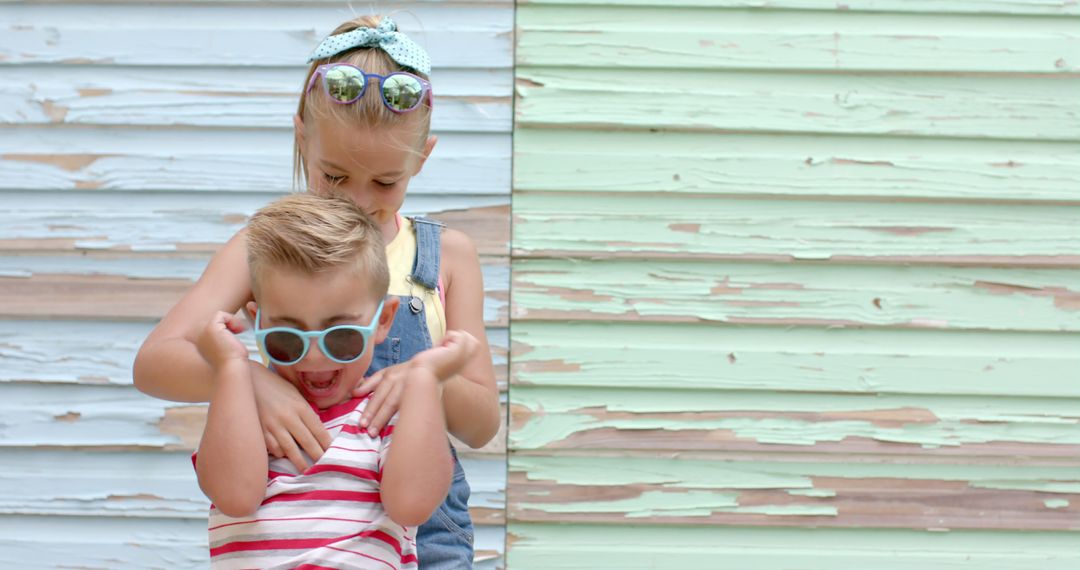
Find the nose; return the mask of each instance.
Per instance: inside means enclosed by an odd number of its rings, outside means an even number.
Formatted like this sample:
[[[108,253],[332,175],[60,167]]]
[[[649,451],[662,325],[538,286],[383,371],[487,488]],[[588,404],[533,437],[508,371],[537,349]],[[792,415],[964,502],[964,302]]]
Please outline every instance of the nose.
[[[307,352],[298,364],[305,364],[313,367],[317,367],[329,364],[335,364],[326,355],[323,351],[322,347],[318,339],[313,338]]]

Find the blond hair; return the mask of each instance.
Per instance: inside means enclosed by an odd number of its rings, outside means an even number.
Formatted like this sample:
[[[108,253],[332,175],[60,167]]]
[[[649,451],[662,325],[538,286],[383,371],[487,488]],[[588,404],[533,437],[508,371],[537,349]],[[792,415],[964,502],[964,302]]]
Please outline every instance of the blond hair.
[[[404,67],[397,63],[380,47],[360,47],[312,62],[305,76],[299,101],[297,113],[307,128],[313,127],[317,119],[328,118],[344,124],[359,125],[370,127],[401,126],[419,121],[416,145],[408,149],[419,154],[430,133],[431,108],[425,96],[420,108],[408,113],[396,114],[384,105],[375,85],[370,81],[362,98],[352,104],[340,104],[330,101],[320,85],[316,85],[308,92],[307,87],[317,67],[329,63],[346,63],[354,65],[368,73],[383,75],[403,70],[426,79],[430,79],[427,75],[414,69]],[[362,16],[342,23],[330,35],[343,34],[359,28],[376,28],[382,20],[382,16]],[[305,191],[307,174],[305,160],[298,141],[294,141],[294,186]]]
[[[262,208],[252,216],[247,225],[248,262],[254,291],[258,294],[258,285],[267,268],[290,269],[312,275],[321,272],[347,268],[368,279],[373,299],[382,299],[387,293],[389,282],[389,271],[385,257],[384,244],[379,228],[364,211],[347,198],[340,196],[319,196],[305,193],[288,195]]]

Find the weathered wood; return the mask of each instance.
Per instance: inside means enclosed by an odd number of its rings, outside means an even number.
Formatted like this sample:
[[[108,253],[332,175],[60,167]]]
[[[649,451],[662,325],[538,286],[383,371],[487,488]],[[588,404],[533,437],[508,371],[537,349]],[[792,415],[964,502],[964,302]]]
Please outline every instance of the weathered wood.
[[[572,388],[745,391],[772,393],[933,394],[944,396],[1012,396],[1080,398],[1080,336],[1057,333],[1001,333],[912,330],[752,326],[718,326],[656,322],[549,322],[514,320],[511,379],[515,385]]]
[[[1070,0],[851,0],[840,3],[833,0],[518,0],[519,5],[529,7],[535,5],[572,6],[631,6],[681,8],[688,7],[708,7],[720,9],[743,9],[766,13],[778,10],[825,12],[887,12],[892,13],[973,14],[1044,15],[1080,15],[1080,6]]]
[[[1075,457],[1080,451],[1080,406],[1077,399],[875,394],[860,395],[751,392],[716,390],[629,390],[617,393],[609,389],[514,386],[511,410],[511,449],[617,449],[779,451],[854,454],[981,456]]]
[[[731,526],[653,525],[642,522],[636,525],[578,524],[510,524],[508,567],[517,570],[547,570],[553,568],[580,570],[623,570],[629,568],[696,568],[716,562],[724,566],[762,570],[835,570],[839,568],[861,568],[879,570],[910,570],[915,560],[920,567],[989,570],[1073,570],[1080,562],[1080,554],[1075,550],[1076,532],[972,531],[959,529],[946,532],[896,529],[885,532],[868,529],[834,528],[766,528]]]
[[[293,133],[291,129],[260,130],[224,129],[210,135],[200,130],[132,130],[118,127],[84,128],[21,126],[5,133],[5,141],[11,141],[0,153],[0,190],[28,191],[55,190],[93,190],[99,194],[114,190],[151,194],[158,191],[187,192],[200,195],[238,192],[278,194],[293,191]],[[421,173],[410,182],[409,198],[425,195],[444,195],[452,201],[455,195],[508,195],[510,184],[510,138],[507,134],[435,132],[439,142]]]
[[[522,129],[514,134],[515,189],[520,192],[531,191],[613,193],[673,193],[720,197],[817,197],[895,201],[1001,201],[1079,203],[1080,199],[1080,145],[1061,143],[1016,143],[984,140],[950,140],[862,137],[742,134],[719,137],[712,133],[664,132],[611,132],[574,129]]]
[[[915,81],[904,75],[785,74],[776,72],[718,72],[698,74],[688,80],[683,70],[652,69],[645,80],[638,70],[519,67],[516,72],[518,99],[514,109],[518,127],[567,127],[597,129],[664,130],[720,132],[762,132],[951,137],[1022,140],[1080,140],[1080,118],[1070,100],[1080,84],[1080,78],[1028,78],[927,76]],[[1012,113],[1002,113],[1002,109],[1017,109]]]
[[[822,12],[809,17],[804,13],[775,11],[764,17],[759,11],[719,10],[715,5],[673,10],[663,2],[654,2],[652,7],[628,7],[568,5],[524,5],[517,11],[517,25],[521,33],[515,55],[518,65],[564,67],[686,69],[695,71],[725,69],[839,70],[846,71],[1065,73],[1080,71],[1080,40],[1074,20],[1058,17],[1020,19],[971,15],[963,18],[943,18],[937,15],[870,14],[850,11]]]
[[[916,465],[846,465],[793,462],[773,463],[729,463],[676,460],[607,458],[513,457],[510,461],[510,519],[515,522],[561,522],[627,524],[790,526],[874,528],[1080,530],[1080,498],[1076,468],[988,467],[968,468],[960,465],[945,468]],[[1035,491],[1040,486],[1058,491]],[[991,509],[997,516],[985,516]]]
[[[615,252],[645,255],[655,253],[688,256],[732,256],[789,257],[805,259],[887,260],[894,258],[979,262],[987,259],[996,264],[1008,259],[1029,264],[1033,258],[1080,267],[1080,206],[995,204],[941,204],[806,200],[725,199],[713,196],[678,196],[636,193],[614,197],[604,193],[552,193],[522,192],[515,195],[514,249],[522,256],[545,255],[547,251],[580,256],[596,256]],[[1041,231],[1032,234],[1026,230],[1037,224]]]
[[[857,266],[808,262],[788,264],[730,263],[682,261],[657,261],[648,264],[633,260],[586,261],[520,260],[513,263],[513,318],[525,320],[587,320],[713,322],[785,326],[807,325],[831,327],[882,326],[921,329],[974,329],[1028,331],[1080,331],[1080,270],[870,266]]]
[[[261,6],[257,17],[252,16],[250,7],[216,3],[197,5],[172,2],[165,4],[132,4],[116,10],[101,10],[95,5],[69,4],[61,10],[46,5],[18,4],[5,8],[4,18],[9,24],[0,60],[8,64],[43,63],[73,65],[99,65],[160,66],[165,65],[210,66],[251,62],[263,66],[301,65],[320,40],[343,20],[357,14],[341,4],[308,6],[302,3]],[[435,67],[509,68],[512,62],[512,11],[505,7],[486,6],[482,3],[443,4],[417,3],[396,18],[400,27],[430,52]]]

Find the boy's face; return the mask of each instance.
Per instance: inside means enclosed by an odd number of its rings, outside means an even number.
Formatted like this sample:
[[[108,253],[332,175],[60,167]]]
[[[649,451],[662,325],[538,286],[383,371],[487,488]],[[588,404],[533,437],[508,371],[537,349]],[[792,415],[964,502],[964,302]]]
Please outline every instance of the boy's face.
[[[248,307],[254,319],[256,307],[261,313],[260,328],[289,327],[303,331],[316,331],[339,325],[369,326],[375,319],[379,300],[369,290],[369,281],[349,268],[311,274],[295,270],[267,266],[259,277],[257,305]],[[374,346],[384,340],[390,329],[397,302],[393,297],[386,302],[382,315],[378,316],[378,325],[359,359],[345,364],[330,359],[323,352],[316,337],[311,339],[308,353],[298,362],[291,365],[274,364],[274,370],[297,387],[301,394],[318,408],[323,409],[348,400],[371,363]]]

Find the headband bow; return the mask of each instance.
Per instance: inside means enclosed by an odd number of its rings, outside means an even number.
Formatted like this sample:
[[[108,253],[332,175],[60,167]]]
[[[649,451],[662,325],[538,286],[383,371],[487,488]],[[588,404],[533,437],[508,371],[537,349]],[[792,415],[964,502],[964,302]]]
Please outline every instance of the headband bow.
[[[359,47],[378,47],[388,54],[398,64],[412,69],[425,75],[430,75],[431,68],[430,59],[425,50],[404,34],[397,31],[397,25],[389,18],[383,18],[376,28],[358,28],[349,32],[328,36],[316,48],[308,59],[309,63],[322,59]]]

